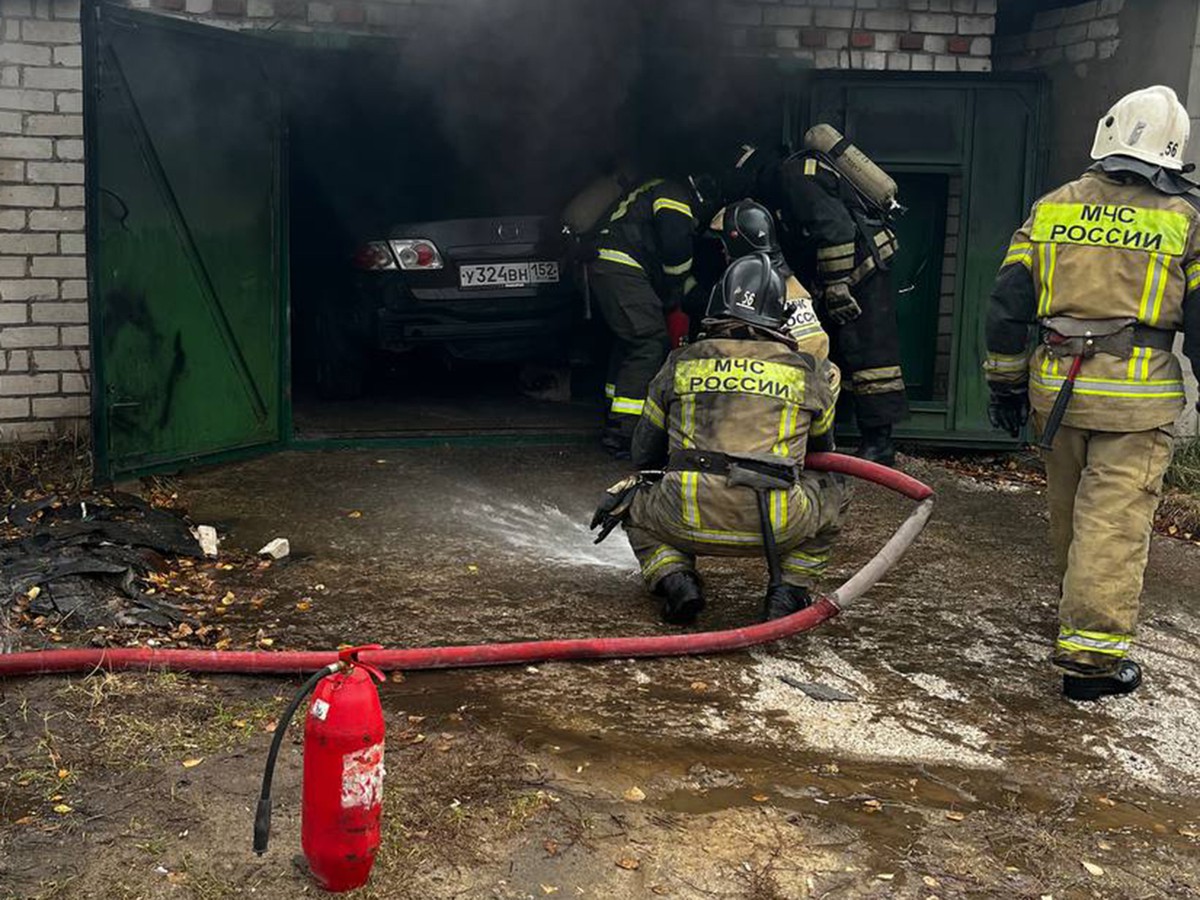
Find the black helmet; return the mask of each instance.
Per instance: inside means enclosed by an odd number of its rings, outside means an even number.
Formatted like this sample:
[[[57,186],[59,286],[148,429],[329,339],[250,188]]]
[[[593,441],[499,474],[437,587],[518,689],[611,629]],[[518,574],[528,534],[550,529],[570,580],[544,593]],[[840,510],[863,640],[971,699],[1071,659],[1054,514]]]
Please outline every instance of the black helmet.
[[[758,252],[776,255],[781,251],[775,233],[775,223],[767,208],[749,198],[727,205],[721,213],[720,237],[730,258],[735,259]]]
[[[713,290],[706,312],[706,319],[734,320],[774,331],[781,330],[788,317],[785,283],[772,264],[767,253],[756,253],[736,260],[728,267],[721,281]]]

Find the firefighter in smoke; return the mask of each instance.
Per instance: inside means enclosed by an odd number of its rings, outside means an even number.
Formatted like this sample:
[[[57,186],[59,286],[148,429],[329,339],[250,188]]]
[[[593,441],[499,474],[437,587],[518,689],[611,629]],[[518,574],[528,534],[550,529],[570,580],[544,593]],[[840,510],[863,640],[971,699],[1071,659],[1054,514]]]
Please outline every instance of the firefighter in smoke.
[[[819,124],[805,135],[805,148],[791,155],[744,145],[724,188],[726,198],[752,197],[774,212],[782,227],[782,248],[789,265],[814,292],[832,336],[836,358],[847,373],[862,441],[858,453],[862,458],[894,466],[893,426],[908,417],[908,402],[900,364],[900,348],[889,262],[899,247],[886,217],[897,208],[894,182],[831,127]],[[853,181],[840,168],[855,175]]]
[[[836,367],[799,349],[783,330],[788,314],[785,283],[764,253],[735,260],[712,293],[701,339],[674,351],[653,381],[632,443],[633,464],[641,470],[662,470],[661,479],[647,471],[611,487],[593,522],[603,536],[622,522],[649,589],[663,598],[662,616],[669,624],[692,624],[706,603],[695,565],[697,555],[747,556],[765,554],[771,576],[763,613],[768,620],[790,614],[812,604],[812,591],[825,568],[849,498],[849,487],[843,476],[802,472],[808,439],[831,429],[836,401]]]
[[[591,295],[614,339],[605,388],[608,410],[602,442],[606,449],[622,458],[628,456],[634,428],[643,410],[648,386],[670,349],[665,314],[681,306],[693,265],[693,238],[696,228],[693,191],[664,179],[650,179],[624,193],[611,211],[606,211],[593,239],[594,253],[587,275]]]
[[[1123,96],[1099,121],[1091,155],[1096,162],[1085,174],[1036,201],[1029,219],[1014,235],[996,281],[988,313],[986,374],[991,392],[992,423],[1016,436],[1032,410],[1046,465],[1052,549],[1061,580],[1060,625],[1053,661],[1064,673],[1063,694],[1078,701],[1131,692],[1141,683],[1141,668],[1127,657],[1133,641],[1153,519],[1173,447],[1173,425],[1185,402],[1181,363],[1172,350],[1176,331],[1184,331],[1184,350],[1200,375],[1200,202],[1181,162],[1189,130],[1188,114],[1169,87],[1155,86]],[[1037,349],[1029,350],[1030,324],[1038,324]]]

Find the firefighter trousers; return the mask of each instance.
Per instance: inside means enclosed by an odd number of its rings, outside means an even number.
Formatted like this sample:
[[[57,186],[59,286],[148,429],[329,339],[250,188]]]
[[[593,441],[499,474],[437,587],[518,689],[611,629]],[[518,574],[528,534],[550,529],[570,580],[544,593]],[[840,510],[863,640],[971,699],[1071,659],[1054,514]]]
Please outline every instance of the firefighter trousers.
[[[1080,429],[1062,425],[1055,437],[1053,450],[1043,451],[1047,480],[1051,541],[1055,564],[1061,578],[1060,627],[1053,659],[1056,665],[1077,674],[1106,675],[1114,671],[1133,643],[1154,516],[1160,499],[1164,477],[1172,455],[1173,437],[1170,427],[1136,432],[1109,432]],[[1044,417],[1034,414],[1035,431],[1042,433]]]
[[[900,364],[900,341],[890,273],[877,271],[851,289],[862,310],[861,316],[845,324],[825,323],[833,342],[835,360],[850,377],[843,383],[853,395],[856,418],[860,429],[894,425],[906,419],[909,411],[907,395]]]
[[[663,577],[677,571],[695,571],[697,556],[764,556],[756,492],[746,487],[721,487],[692,494],[707,502],[688,504],[689,473],[669,472],[662,480],[638,494],[623,525],[647,586],[652,591]],[[774,500],[772,520],[784,583],[814,589],[827,568],[831,551],[850,501],[852,487],[844,476],[827,473],[804,472],[793,488]],[[736,527],[715,527],[714,519],[727,525],[732,521]],[[700,476],[710,483],[719,476]]]
[[[605,391],[609,403],[610,423],[624,435],[631,436],[643,408],[649,384],[665,360],[669,346],[663,304],[650,281],[640,269],[613,263],[600,262],[591,264],[589,275],[591,294],[614,340],[610,356]]]

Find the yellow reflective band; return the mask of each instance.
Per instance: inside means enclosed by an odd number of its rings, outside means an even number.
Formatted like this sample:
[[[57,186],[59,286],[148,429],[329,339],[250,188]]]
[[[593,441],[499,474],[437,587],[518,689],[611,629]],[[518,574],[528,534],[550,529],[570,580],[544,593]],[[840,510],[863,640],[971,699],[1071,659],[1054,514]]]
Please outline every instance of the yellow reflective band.
[[[694,219],[694,215],[691,207],[686,203],[664,197],[658,198],[654,201],[652,209],[655,215],[665,210],[680,213],[686,216],[690,219]]]
[[[1074,651],[1094,652],[1118,656],[1125,656],[1131,647],[1134,638],[1133,634],[1115,634],[1072,629],[1063,627],[1060,632],[1057,642],[1059,648]]]
[[[1053,280],[1057,258],[1057,249],[1054,243],[1045,243],[1040,247],[1041,257],[1041,292],[1039,304],[1039,317],[1046,317],[1050,314],[1053,301]]]
[[[836,414],[836,406],[832,404],[829,408],[822,412],[821,416],[813,423],[811,430],[814,436],[819,436],[827,433],[832,426],[834,422]]]
[[[1033,266],[1034,251],[1032,245],[1027,243],[1013,244],[1009,249],[1002,263],[1001,268],[1016,264],[1020,264],[1031,270]]]
[[[852,381],[856,382],[865,382],[887,380],[902,377],[902,372],[900,366],[887,366],[860,370],[852,373]]]
[[[690,293],[698,286],[698,282],[696,278],[689,274],[685,280],[683,286],[683,291],[685,295]]]
[[[663,269],[664,273],[669,276],[678,276],[687,274],[691,271],[693,264],[693,259],[689,257],[686,261],[674,266],[663,265]]]
[[[610,407],[612,414],[618,414],[640,416],[643,412],[645,401],[641,399],[614,396]]]
[[[1144,382],[1149,380],[1150,366],[1150,359],[1153,351],[1151,347],[1135,346],[1129,361],[1127,371],[1127,381],[1140,380]]]
[[[844,258],[831,260],[818,260],[817,267],[820,272],[825,273],[832,273],[850,271],[855,268],[855,262],[853,256]]]
[[[989,352],[983,364],[984,371],[990,373],[1005,373],[1024,372],[1028,365],[1029,359],[1028,353],[1016,355],[1008,355]]]
[[[695,446],[694,438],[695,428],[695,395],[684,395],[681,400],[680,425],[682,448],[692,450]]]
[[[690,526],[697,528],[701,526],[698,502],[698,492],[700,473],[693,471],[683,471],[681,475],[681,486],[683,517],[684,522]]]
[[[812,158],[806,158],[804,161],[803,174],[806,176],[815,176],[817,172],[817,161]]]
[[[667,545],[659,545],[653,554],[641,567],[643,576],[648,578],[661,569],[671,564],[688,565],[689,561],[682,553]]]
[[[1184,253],[1190,225],[1188,216],[1179,212],[1122,205],[1067,203],[1043,203],[1035,209],[1031,240],[1040,243],[1070,244],[1165,253],[1174,257]]]
[[[622,251],[602,248],[597,251],[599,259],[634,268],[640,271],[644,271],[641,265],[630,255]]]
[[[615,396],[616,390],[615,384],[611,383],[606,383],[604,387],[604,394],[607,399],[611,400]]]
[[[675,370],[675,391],[682,396],[704,393],[733,393],[761,395],[795,403],[801,402],[805,394],[805,378],[802,370],[786,365],[753,359],[729,358],[721,359],[686,360],[679,363]]]
[[[1188,265],[1185,270],[1186,282],[1188,291],[1192,291],[1200,288],[1200,261],[1196,261]]]
[[[1074,393],[1080,395],[1133,399],[1173,399],[1185,397],[1183,383],[1180,379],[1165,379],[1130,381],[1118,379],[1090,378],[1076,378]],[[1049,393],[1056,393],[1065,382],[1065,377],[1049,374],[1044,371],[1034,373],[1031,383],[1034,388]]]
[[[642,415],[650,420],[650,422],[660,429],[665,429],[665,416],[663,411],[654,400],[646,399]]]
[[[770,521],[772,530],[778,533],[787,528],[788,509],[787,498],[789,493],[785,490],[770,491]]]
[[[839,258],[846,256],[853,256],[855,251],[855,243],[850,242],[817,249],[817,260]],[[880,232],[881,236],[885,232]]]
[[[626,215],[630,206],[644,193],[658,186],[663,183],[663,179],[653,179],[639,186],[624,198],[608,221],[612,222],[616,221]]]

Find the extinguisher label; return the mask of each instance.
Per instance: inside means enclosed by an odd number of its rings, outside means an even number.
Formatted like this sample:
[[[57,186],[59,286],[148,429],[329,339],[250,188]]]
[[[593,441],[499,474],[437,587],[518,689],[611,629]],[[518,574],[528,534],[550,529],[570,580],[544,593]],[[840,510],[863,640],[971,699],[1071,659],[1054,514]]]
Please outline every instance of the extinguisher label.
[[[379,805],[382,801],[383,778],[385,773],[383,761],[384,744],[381,742],[364,749],[347,754],[343,758],[341,805],[343,809],[358,807],[370,807]]]
[[[326,701],[322,699],[316,699],[313,703],[310,711],[312,716],[321,721],[325,721],[331,705]]]

